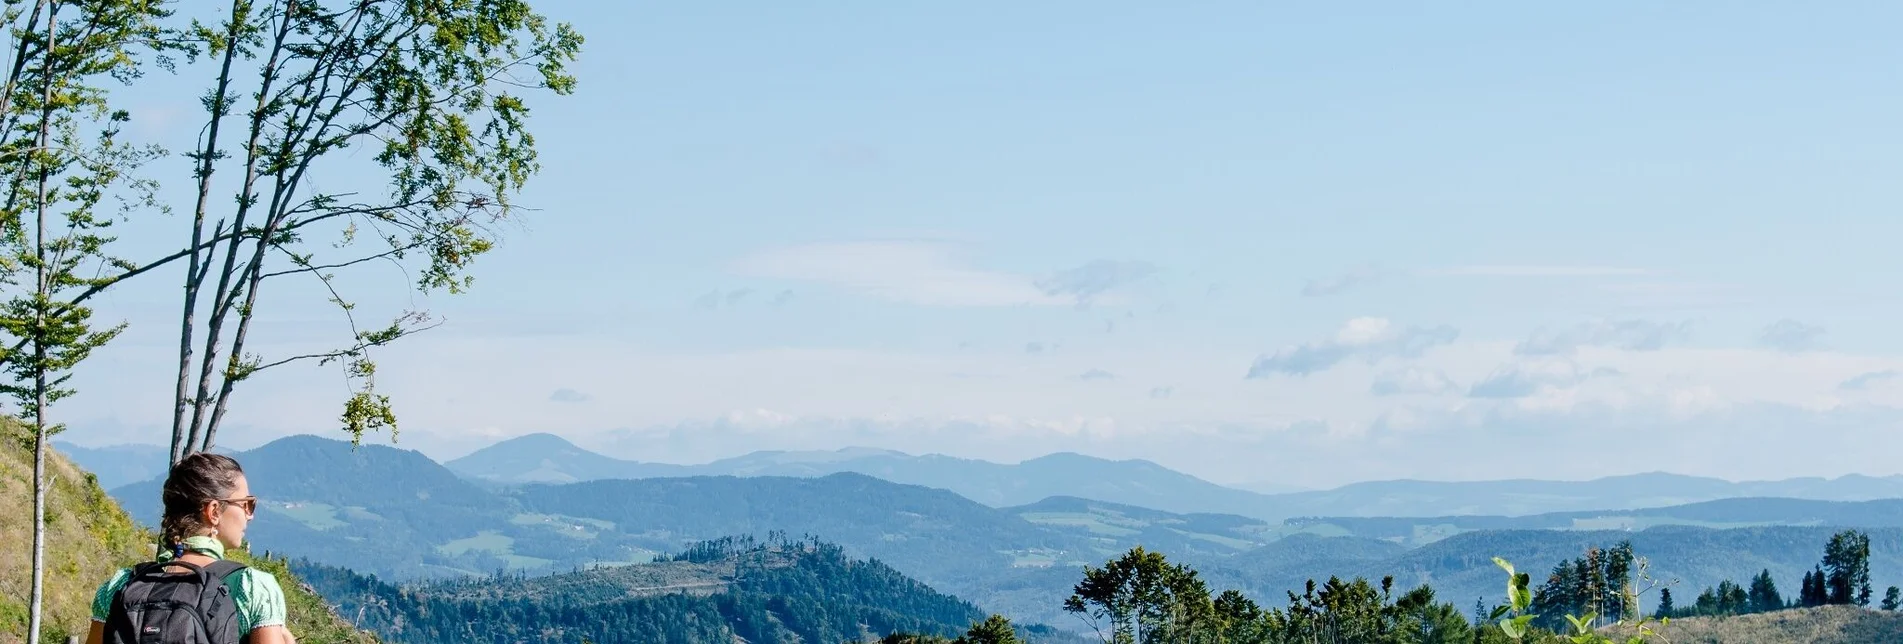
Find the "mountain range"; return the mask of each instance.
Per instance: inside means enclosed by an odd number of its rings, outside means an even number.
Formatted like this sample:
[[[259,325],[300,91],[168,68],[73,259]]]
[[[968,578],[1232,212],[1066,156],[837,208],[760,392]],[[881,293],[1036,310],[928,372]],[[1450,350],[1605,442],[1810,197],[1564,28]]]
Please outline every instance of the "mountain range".
[[[1903,476],[1876,477],[1855,475],[1744,482],[1662,473],[1645,473],[1579,481],[1505,480],[1461,482],[1398,480],[1355,483],[1331,489],[1267,494],[1227,487],[1144,460],[1110,460],[1072,453],[1057,453],[1016,463],[999,463],[934,454],[918,455],[868,448],[848,448],[832,451],[765,451],[694,465],[628,461],[589,451],[555,435],[541,433],[506,440],[441,464],[454,474],[489,488],[602,480],[722,476],[818,477],[840,473],[858,473],[894,482],[948,490],[979,503],[1000,508],[1031,505],[1054,497],[1071,497],[1188,514],[1230,514],[1275,523],[1291,518],[1430,518],[1450,516],[1517,516],[1662,507],[1741,497],[1768,497],[1838,501],[1859,501],[1903,497]],[[62,444],[60,449],[94,472],[107,489],[159,475],[165,448],[148,445],[83,448]]]
[[[851,471],[895,482],[945,489],[992,507],[1022,506],[1053,497],[1075,497],[1182,513],[1223,513],[1276,521],[1292,517],[1430,517],[1450,515],[1529,515],[1554,512],[1613,510],[1667,506],[1736,497],[1770,497],[1846,501],[1903,497],[1903,476],[1815,478],[1739,482],[1663,473],[1647,473],[1578,481],[1511,480],[1456,482],[1401,480],[1356,483],[1328,490],[1268,494],[1225,487],[1145,460],[1109,460],[1072,453],[1057,453],[1014,464],[863,448],[848,448],[836,451],[759,452],[699,465],[661,464],[622,460],[586,450],[558,436],[543,433],[509,439],[443,464],[467,478],[511,484],[691,476],[778,476],[813,477]]]
[[[739,534],[809,535],[840,545],[854,557],[872,557],[917,580],[1015,619],[1074,625],[1058,608],[1084,565],[1096,565],[1139,544],[1203,569],[1210,580],[1273,600],[1313,577],[1392,574],[1407,584],[1431,582],[1446,597],[1491,597],[1500,591],[1491,555],[1509,555],[1525,570],[1543,570],[1591,545],[1631,536],[1665,570],[1700,588],[1728,576],[1738,581],[1764,567],[1781,576],[1810,568],[1835,525],[1873,528],[1873,573],[1881,583],[1903,582],[1903,533],[1899,501],[1845,503],[1787,499],[1739,499],[1650,509],[1505,516],[1299,518],[1280,522],[1233,514],[1176,512],[1075,497],[1053,497],[1018,506],[991,507],[945,490],[846,472],[815,476],[696,476],[492,486],[472,481],[413,451],[298,435],[238,454],[263,502],[250,539],[275,552],[397,580],[483,576],[502,570],[539,575],[609,564],[645,562],[703,540]],[[158,479],[115,488],[111,493],[138,519],[155,523],[158,511]]]

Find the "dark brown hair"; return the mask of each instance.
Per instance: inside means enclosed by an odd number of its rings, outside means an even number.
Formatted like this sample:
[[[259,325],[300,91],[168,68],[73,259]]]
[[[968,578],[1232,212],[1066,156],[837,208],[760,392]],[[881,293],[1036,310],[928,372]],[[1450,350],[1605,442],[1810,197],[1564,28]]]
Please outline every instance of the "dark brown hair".
[[[196,452],[185,457],[173,466],[163,486],[162,497],[164,510],[161,522],[161,549],[171,550],[187,537],[204,534],[208,527],[199,513],[208,501],[225,499],[234,491],[238,477],[244,474],[237,461],[227,456],[205,452]]]

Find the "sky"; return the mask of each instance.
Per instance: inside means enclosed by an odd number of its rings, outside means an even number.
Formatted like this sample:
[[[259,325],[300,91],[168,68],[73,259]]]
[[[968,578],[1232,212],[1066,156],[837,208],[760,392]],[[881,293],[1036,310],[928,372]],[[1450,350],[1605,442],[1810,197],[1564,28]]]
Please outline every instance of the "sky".
[[[548,431],[613,456],[695,463],[758,450],[866,446],[1012,462],[1056,451],[1150,460],[1219,482],[1324,486],[1369,479],[1583,478],[1657,470],[1740,479],[1903,473],[1903,344],[1897,244],[1903,237],[1903,66],[1894,3],[1508,3],[1271,6],[1267,3],[643,3],[537,2],[550,19],[575,23],[586,37],[575,95],[530,100],[542,171],[516,200],[529,207],[477,267],[470,294],[421,298],[385,267],[350,277],[368,309],[425,305],[446,324],[379,353],[379,386],[398,405],[399,445],[446,460],[514,435]],[[83,444],[163,441],[169,423],[178,306],[175,276],[129,284],[99,301],[99,315],[132,325],[76,377],[67,440]],[[312,366],[263,374],[240,390],[223,443],[242,449],[293,433],[334,434],[346,389],[340,371]],[[206,68],[189,66],[123,91],[137,134],[179,150],[191,145]],[[342,322],[312,290],[267,294],[260,342],[267,351],[337,341]],[[135,241],[161,250],[182,234],[175,219],[132,222]],[[154,166],[174,202],[189,205],[189,174],[176,162]],[[342,160],[327,185],[380,184]]]

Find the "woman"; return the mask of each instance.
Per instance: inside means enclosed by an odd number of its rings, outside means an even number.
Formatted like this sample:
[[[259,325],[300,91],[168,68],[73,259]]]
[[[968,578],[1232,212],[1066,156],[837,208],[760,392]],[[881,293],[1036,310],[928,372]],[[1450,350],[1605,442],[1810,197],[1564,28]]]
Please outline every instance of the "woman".
[[[243,545],[246,527],[255,514],[256,498],[251,496],[245,475],[236,460],[223,455],[201,452],[188,455],[172,468],[164,484],[159,561],[169,563],[161,569],[167,573],[190,573],[197,569],[207,569],[223,559],[226,551]],[[295,640],[286,626],[286,602],[280,586],[271,574],[245,567],[222,578],[235,606],[236,636],[243,644],[294,644]],[[92,621],[87,644],[105,644],[111,626],[116,598],[134,577],[134,569],[122,569],[97,590],[92,606]],[[137,636],[126,632],[113,641],[130,641]]]

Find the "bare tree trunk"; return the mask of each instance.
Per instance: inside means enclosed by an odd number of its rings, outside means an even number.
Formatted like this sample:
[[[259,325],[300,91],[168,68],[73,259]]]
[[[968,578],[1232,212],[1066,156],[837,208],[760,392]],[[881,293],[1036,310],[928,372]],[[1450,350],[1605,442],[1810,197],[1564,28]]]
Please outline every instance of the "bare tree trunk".
[[[28,644],[40,644],[43,619],[47,482],[45,468],[47,441],[46,413],[48,404],[46,364],[47,306],[52,296],[46,262],[47,207],[46,190],[49,170],[42,159],[37,184],[36,288],[34,343],[36,405],[34,412],[35,437],[34,494],[32,581],[30,595]],[[47,12],[45,70],[43,77],[41,117],[38,133],[37,154],[47,154],[50,125],[56,18],[59,7],[55,2]]]
[[[192,234],[191,252],[188,258],[181,329],[179,369],[176,386],[170,464],[175,464],[193,449],[197,432],[196,411],[192,414],[193,422],[188,434],[186,424],[188,408],[196,410],[201,403],[191,398],[190,373],[194,355],[195,310],[205,276],[201,261],[208,270],[211,257],[201,257],[201,248],[217,149],[217,142],[222,119],[229,106],[226,96],[230,85],[231,69],[238,47],[227,46],[215,88],[216,96],[211,111],[206,141],[200,152],[199,167],[196,174],[199,182]],[[237,30],[238,4],[234,2],[231,19],[234,26],[227,32],[234,36]],[[231,242],[234,246],[242,236],[235,236]],[[241,232],[241,226],[234,226],[234,233]]]

